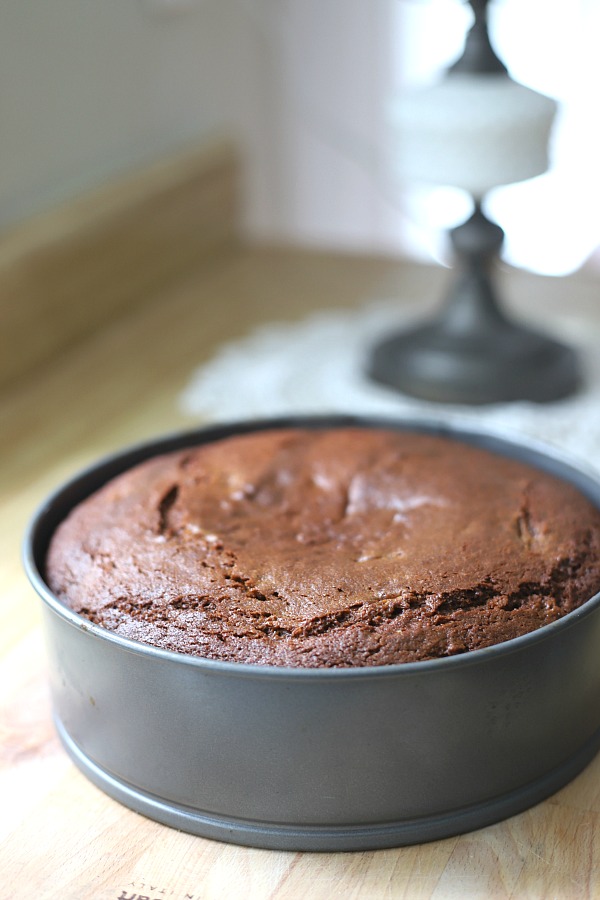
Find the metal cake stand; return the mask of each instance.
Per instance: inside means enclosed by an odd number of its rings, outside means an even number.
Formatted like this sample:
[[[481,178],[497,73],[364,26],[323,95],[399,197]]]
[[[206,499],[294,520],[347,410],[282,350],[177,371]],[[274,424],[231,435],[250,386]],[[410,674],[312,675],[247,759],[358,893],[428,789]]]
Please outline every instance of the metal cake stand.
[[[432,401],[477,404],[522,400],[548,402],[564,398],[577,390],[581,380],[577,355],[572,349],[546,335],[512,320],[503,309],[493,282],[492,272],[504,239],[504,231],[482,212],[480,199],[474,198],[475,209],[469,219],[449,233],[456,263],[454,278],[439,312],[432,320],[396,334],[376,346],[368,359],[367,373],[374,380],[409,395]],[[496,55],[490,43],[487,26],[487,0],[470,0],[475,18],[461,57],[447,73],[451,78],[454,73],[474,73],[483,76],[506,76],[506,68]]]

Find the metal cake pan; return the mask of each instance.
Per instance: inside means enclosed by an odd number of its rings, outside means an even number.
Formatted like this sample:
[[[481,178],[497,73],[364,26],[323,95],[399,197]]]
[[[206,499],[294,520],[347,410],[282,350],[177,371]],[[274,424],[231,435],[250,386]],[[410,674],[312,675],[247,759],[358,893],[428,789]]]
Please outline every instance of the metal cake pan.
[[[532,633],[492,647],[445,659],[380,667],[339,669],[292,669],[212,661],[154,648],[113,635],[69,610],[51,592],[44,579],[44,561],[52,533],[71,508],[112,477],[151,456],[238,433],[279,426],[375,426],[442,434],[527,462],[574,484],[600,508],[600,480],[554,453],[533,444],[431,422],[346,417],[265,419],[209,428],[156,440],[104,460],[59,489],[35,515],[24,542],[26,574],[43,601],[55,725],[74,763],[101,789],[127,806],[161,823],[210,838],[265,848],[326,851],[374,849],[433,840],[479,828],[519,812],[551,795],[581,771],[600,748],[600,593],[563,618]]]

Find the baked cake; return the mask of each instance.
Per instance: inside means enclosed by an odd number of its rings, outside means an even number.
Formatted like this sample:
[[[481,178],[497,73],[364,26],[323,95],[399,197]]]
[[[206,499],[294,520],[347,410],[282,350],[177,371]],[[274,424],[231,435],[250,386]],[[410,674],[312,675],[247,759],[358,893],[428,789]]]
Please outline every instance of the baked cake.
[[[600,590],[600,512],[572,486],[524,464],[448,438],[376,428],[344,427],[316,429],[288,428],[246,433],[151,459],[122,474],[77,506],[55,532],[47,558],[47,582],[62,601],[81,615],[118,635],[157,647],[218,660],[292,667],[360,667],[434,659],[486,647],[535,630],[573,610]]]

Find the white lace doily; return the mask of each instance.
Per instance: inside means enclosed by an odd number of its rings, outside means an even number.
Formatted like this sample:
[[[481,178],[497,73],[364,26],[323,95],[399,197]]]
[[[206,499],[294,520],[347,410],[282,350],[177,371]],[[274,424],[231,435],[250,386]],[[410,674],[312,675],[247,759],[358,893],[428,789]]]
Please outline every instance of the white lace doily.
[[[585,373],[585,386],[575,397],[551,404],[507,403],[481,407],[435,404],[406,397],[371,381],[364,375],[365,361],[375,342],[393,329],[405,326],[414,316],[398,316],[397,302],[376,304],[357,311],[328,311],[314,314],[299,324],[271,324],[262,327],[244,338],[225,345],[214,358],[195,372],[180,398],[181,409],[190,416],[224,421],[283,415],[340,413],[424,417],[530,436],[555,446],[600,471],[600,331],[581,319],[569,318],[554,321],[552,330],[579,350]]]

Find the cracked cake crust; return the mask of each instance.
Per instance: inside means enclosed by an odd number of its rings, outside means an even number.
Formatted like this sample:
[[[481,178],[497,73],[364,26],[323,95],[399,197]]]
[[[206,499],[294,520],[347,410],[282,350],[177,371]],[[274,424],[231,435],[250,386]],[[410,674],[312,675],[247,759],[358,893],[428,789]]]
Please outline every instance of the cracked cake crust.
[[[60,599],[93,622],[123,636],[155,646],[214,659],[279,666],[334,667],[380,665],[444,657],[495,644],[539,628],[577,607],[600,589],[600,512],[573,487],[529,466],[447,438],[388,430],[343,427],[324,429],[277,429],[240,435],[148,460],[113,480],[73,510],[53,537],[47,560],[47,582]]]

